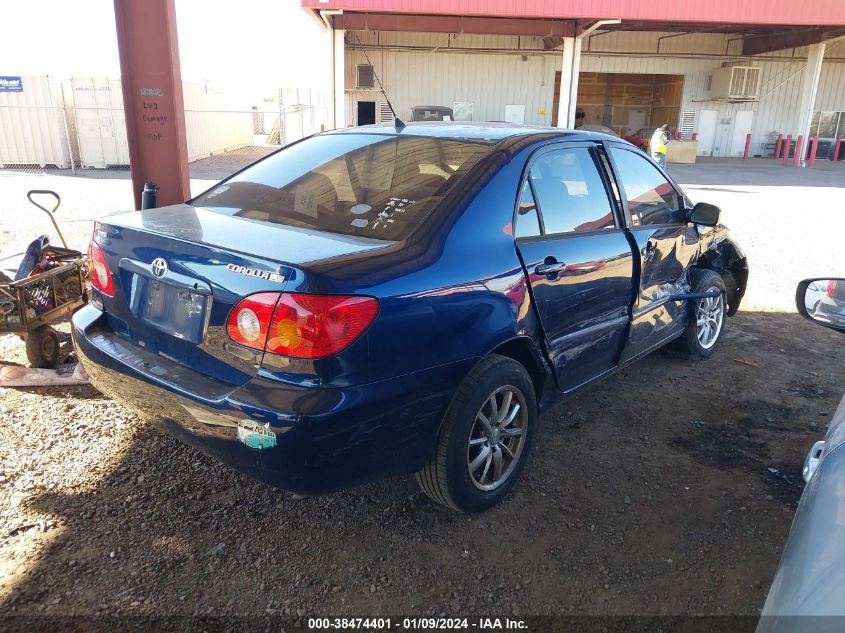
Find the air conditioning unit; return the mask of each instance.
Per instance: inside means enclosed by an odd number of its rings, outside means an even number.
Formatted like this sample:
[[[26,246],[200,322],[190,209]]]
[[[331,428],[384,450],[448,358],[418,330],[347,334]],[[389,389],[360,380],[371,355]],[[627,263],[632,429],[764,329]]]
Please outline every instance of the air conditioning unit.
[[[359,64],[357,66],[356,87],[361,88],[374,88],[375,84],[375,76],[373,66],[368,64]]]
[[[749,66],[731,66],[718,68],[713,72],[710,91],[711,99],[725,99],[733,101],[750,101],[759,99],[759,95],[761,68]]]

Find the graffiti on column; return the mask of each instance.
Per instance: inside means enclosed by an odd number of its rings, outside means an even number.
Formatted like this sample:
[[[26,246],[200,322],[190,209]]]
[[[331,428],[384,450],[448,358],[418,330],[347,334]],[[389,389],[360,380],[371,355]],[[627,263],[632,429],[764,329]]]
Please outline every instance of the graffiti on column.
[[[142,114],[141,112],[142,127],[145,131],[144,135],[147,140],[157,142],[162,140],[163,135],[160,129],[164,127],[168,121],[168,116],[159,112],[159,105],[157,101],[150,99],[150,97],[159,97],[163,96],[160,88],[140,88],[140,95],[145,98],[142,102]]]

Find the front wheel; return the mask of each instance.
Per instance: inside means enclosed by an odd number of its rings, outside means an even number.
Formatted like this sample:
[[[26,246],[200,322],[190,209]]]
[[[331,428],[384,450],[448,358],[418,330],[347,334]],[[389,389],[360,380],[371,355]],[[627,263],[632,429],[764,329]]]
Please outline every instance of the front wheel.
[[[672,344],[672,349],[684,357],[695,360],[703,360],[712,356],[725,329],[727,312],[726,303],[726,288],[721,276],[714,271],[705,269],[694,269],[689,272],[692,293],[713,293],[718,291],[718,295],[690,301],[688,323],[683,335]]]
[[[417,475],[417,481],[422,490],[435,502],[462,512],[481,512],[500,502],[519,480],[526,463],[536,425],[537,409],[533,384],[526,369],[514,359],[492,354],[478,363],[460,385],[442,423],[437,445],[427,464]]]

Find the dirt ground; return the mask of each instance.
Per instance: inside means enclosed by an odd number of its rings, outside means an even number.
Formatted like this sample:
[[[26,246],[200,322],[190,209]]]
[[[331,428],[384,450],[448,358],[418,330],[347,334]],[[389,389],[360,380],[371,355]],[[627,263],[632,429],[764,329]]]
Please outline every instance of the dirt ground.
[[[625,372],[586,389],[540,420],[544,428],[523,482],[505,504],[483,515],[467,517],[439,508],[418,492],[412,478],[398,478],[326,497],[296,498],[252,481],[149,428],[88,387],[0,392],[0,434],[3,609],[14,614],[358,614],[431,614],[472,611],[490,614],[756,614],[762,605],[802,488],[800,468],[806,450],[822,433],[845,387],[841,340],[789,313],[742,313],[731,320],[720,350],[712,360],[696,365],[658,352]]]
[[[479,516],[463,516],[434,506],[417,489],[412,477],[396,478],[325,497],[300,498],[260,485],[141,423],[134,415],[87,387],[0,391],[0,610],[9,614],[102,615],[142,614],[285,615],[467,614],[756,615],[762,606],[802,490],[801,464],[812,442],[821,438],[845,387],[845,338],[787,312],[797,268],[844,266],[838,230],[816,231],[812,249],[791,252],[784,246],[789,210],[784,202],[765,217],[749,218],[735,210],[730,224],[743,227],[752,268],[749,308],[731,319],[714,359],[695,364],[657,352],[626,371],[585,389],[545,416],[525,478],[505,504]],[[787,188],[796,199],[836,201],[821,211],[810,204],[801,212],[823,227],[840,226],[843,190],[826,183],[805,187],[723,183],[720,200],[783,199]],[[22,345],[11,337],[0,338],[0,359],[23,362]],[[692,180],[691,196],[713,186]],[[772,228],[766,236],[752,233],[763,222]],[[821,253],[840,253],[837,263]]]

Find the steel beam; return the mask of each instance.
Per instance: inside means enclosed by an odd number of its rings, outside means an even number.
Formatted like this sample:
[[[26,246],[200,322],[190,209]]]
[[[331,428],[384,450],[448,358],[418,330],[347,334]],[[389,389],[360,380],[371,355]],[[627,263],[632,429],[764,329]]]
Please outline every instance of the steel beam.
[[[813,29],[798,29],[770,35],[748,36],[744,37],[742,43],[742,55],[745,56],[762,54],[792,48],[807,46],[822,42],[833,32],[829,29],[811,28]]]
[[[561,79],[560,83],[557,121],[555,123],[558,128],[571,129],[575,127],[575,113],[580,69],[581,47],[581,38],[571,37],[564,38],[561,59]]]
[[[815,103],[826,46],[825,42],[809,47],[808,60],[802,81],[799,117],[799,134],[807,140],[810,136],[810,127],[815,111]],[[795,164],[805,164],[799,157],[800,163]]]
[[[132,184],[136,208],[140,208],[141,191],[145,182],[151,181],[159,185],[158,205],[163,206],[184,201],[190,197],[190,192],[183,96],[179,57],[174,0],[114,0],[117,35]]]
[[[549,37],[563,37],[576,35],[576,21],[570,20],[506,19],[469,16],[417,15],[369,13],[345,13],[335,19],[335,27],[347,30],[366,31],[402,31],[450,33],[485,34]]]

